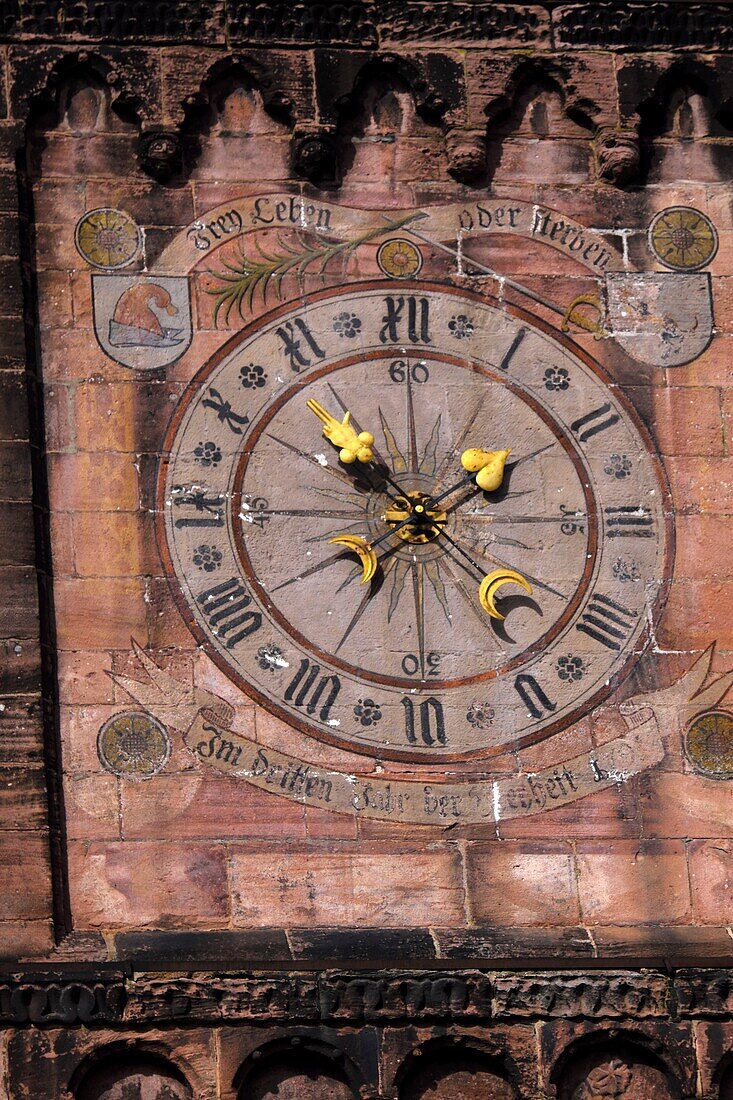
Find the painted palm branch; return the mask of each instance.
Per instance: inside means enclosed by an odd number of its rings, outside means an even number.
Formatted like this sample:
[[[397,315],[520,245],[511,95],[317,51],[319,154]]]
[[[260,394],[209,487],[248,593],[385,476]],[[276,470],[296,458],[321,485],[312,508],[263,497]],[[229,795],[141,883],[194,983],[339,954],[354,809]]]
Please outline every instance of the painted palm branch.
[[[294,242],[287,243],[278,235],[276,252],[272,253],[265,250],[259,242],[255,242],[256,257],[246,253],[242,239],[238,241],[239,255],[230,261],[222,260],[220,269],[207,271],[216,281],[216,285],[206,290],[215,300],[213,318],[216,326],[221,318],[225,326],[234,312],[243,320],[246,313],[252,314],[256,295],[260,294],[264,304],[272,291],[279,299],[283,280],[291,275],[300,279],[310,268],[322,273],[330,262],[339,255],[349,255],[362,245],[400,228],[421,215],[410,214],[390,221],[381,226],[371,227],[348,241],[309,243],[304,233],[297,233]]]

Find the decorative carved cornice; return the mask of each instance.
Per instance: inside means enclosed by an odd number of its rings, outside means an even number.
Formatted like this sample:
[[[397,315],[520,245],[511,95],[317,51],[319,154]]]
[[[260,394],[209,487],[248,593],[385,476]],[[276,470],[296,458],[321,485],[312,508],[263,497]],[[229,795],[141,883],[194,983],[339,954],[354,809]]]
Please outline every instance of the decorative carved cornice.
[[[92,981],[72,980],[44,981],[21,977],[14,980],[3,981],[0,985],[0,1023],[19,1024],[85,1024],[114,1022],[122,1019],[126,1000],[125,985],[120,981]]]
[[[733,970],[689,969],[670,975],[654,971],[521,972],[462,970],[452,972],[412,971],[223,974],[219,973],[125,975],[122,971],[83,977],[78,966],[67,980],[61,967],[52,975],[15,974],[0,981],[0,1023],[11,1024],[176,1023],[206,1023],[244,1021],[350,1024],[363,1022],[462,1021],[529,1019],[557,1019],[635,1021],[646,1019],[666,1020],[730,1016],[733,1006]]]
[[[733,1013],[733,970],[723,970],[691,969],[680,974],[675,981],[675,992],[680,1015],[692,1017],[725,1017],[730,1018]]]
[[[705,51],[728,50],[733,43],[733,22],[729,5],[723,2],[680,3],[649,0],[616,2],[473,3],[468,0],[444,0],[428,4],[410,0],[334,0],[321,4],[280,0],[176,0],[132,0],[121,6],[105,0],[88,0],[84,5],[54,3],[50,0],[6,0],[0,11],[0,38],[14,42],[39,40],[67,42],[71,40],[219,45],[337,45],[376,47],[404,42],[489,46],[500,44],[536,48],[629,48],[639,51],[691,48]]]
[[[492,1008],[494,1017],[601,1018],[632,1018],[663,1017],[668,1014],[671,983],[665,975],[652,973],[638,974],[626,972],[606,973],[522,975],[518,974],[495,976],[493,980]]]

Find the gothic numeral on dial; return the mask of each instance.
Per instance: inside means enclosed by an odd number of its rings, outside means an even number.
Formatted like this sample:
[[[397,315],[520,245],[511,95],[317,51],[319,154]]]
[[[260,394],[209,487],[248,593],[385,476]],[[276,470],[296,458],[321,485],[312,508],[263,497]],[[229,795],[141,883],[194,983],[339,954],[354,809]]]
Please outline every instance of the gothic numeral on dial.
[[[422,743],[431,748],[436,742],[442,745],[447,744],[443,707],[437,698],[431,696],[416,704],[410,697],[404,697],[401,701],[405,711],[405,729],[407,740],[410,744],[418,744],[418,730]]]
[[[223,641],[230,651],[238,642],[259,630],[262,624],[262,615],[256,611],[246,610],[253,601],[237,578],[231,578],[199,594],[197,601],[213,633]]]
[[[606,534],[608,538],[629,537],[635,536],[649,538],[654,537],[653,522],[651,509],[641,506],[605,507],[606,525]]]
[[[612,410],[611,404],[607,402],[590,412],[572,422],[571,429],[577,436],[580,442],[584,443],[594,436],[618,423],[621,417]]]
[[[380,343],[397,343],[428,344],[432,343],[429,331],[429,300],[423,297],[419,298],[413,296],[401,297],[385,296],[385,310],[379,335]]]
[[[204,489],[197,489],[187,490],[182,487],[174,487],[172,494],[172,503],[175,508],[184,508],[192,509],[192,514],[177,516],[173,523],[176,528],[192,527],[201,528],[218,528],[224,526],[224,499],[222,495],[210,493]]]
[[[517,332],[510,346],[504,355],[499,365],[499,369],[504,372],[508,371],[510,365],[512,360],[519,349],[526,335],[527,330],[521,327]]]
[[[299,668],[285,692],[284,699],[297,707],[303,707],[308,715],[318,714],[319,719],[323,722],[328,722],[331,709],[339,694],[342,683],[337,675],[321,675],[321,666],[304,658],[301,662]]]
[[[591,599],[586,610],[581,617],[581,622],[576,625],[576,630],[585,634],[598,641],[607,648],[618,651],[630,635],[637,621],[637,616],[627,608],[605,595],[596,592]]]
[[[309,327],[302,318],[297,318],[293,321],[287,321],[275,331],[281,342],[283,354],[287,357],[292,372],[299,373],[302,368],[309,368],[312,364],[312,356],[319,360],[324,358],[326,353],[321,349]]]
[[[552,702],[534,676],[527,674],[521,674],[514,680],[514,687],[531,716],[536,719],[542,718],[547,713],[553,713],[556,709],[556,704]]]

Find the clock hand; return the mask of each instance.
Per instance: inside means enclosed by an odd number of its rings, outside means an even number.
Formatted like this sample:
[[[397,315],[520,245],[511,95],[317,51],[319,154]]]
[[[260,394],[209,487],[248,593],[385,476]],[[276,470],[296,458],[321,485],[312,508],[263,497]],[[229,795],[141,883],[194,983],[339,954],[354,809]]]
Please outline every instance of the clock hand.
[[[369,582],[375,574],[377,566],[377,557],[372,545],[361,536],[342,534],[328,540],[329,544],[341,545],[357,555],[362,567],[362,577],[360,583],[364,584]]]
[[[360,536],[344,534],[336,536],[328,540],[330,544],[342,545],[357,555],[362,566],[362,577],[360,583],[364,584],[371,580],[376,571],[378,559],[374,548],[400,530],[412,521],[412,515],[409,516],[395,527],[390,528],[375,540],[370,542]]]
[[[477,485],[486,492],[498,490],[502,482],[507,458],[510,453],[509,450],[488,451],[475,448],[471,448],[464,451],[461,456],[461,463],[463,467],[475,476]]]
[[[371,462],[375,454],[371,448],[374,441],[374,435],[367,431],[357,432],[350,424],[350,412],[346,411],[341,422],[334,417],[313,398],[306,400],[307,407],[324,423],[323,436],[339,449],[339,459],[347,465],[357,460],[363,463]]]
[[[370,446],[373,451],[373,472],[382,482],[386,482],[399,493],[400,497],[405,497],[404,490],[395,482],[388,472],[386,462],[380,454],[373,442]],[[348,411],[343,400],[333,385],[328,382],[328,388],[344,415]],[[358,433],[363,429],[354,415],[350,412],[350,423]],[[378,491],[385,492],[383,485],[374,484],[374,488]]]
[[[309,399],[306,406],[324,423],[323,434],[334,446],[339,447],[339,457],[342,462],[349,464],[357,460],[362,463],[372,462],[374,458],[373,445],[375,441],[372,433],[367,431],[357,431],[351,424],[351,412],[345,409],[342,421],[334,417],[314,399]],[[381,479],[391,485],[398,494],[408,502],[408,509],[412,509],[409,498],[403,489],[395,482],[386,469],[380,467],[376,472]]]
[[[431,507],[436,503],[441,501],[446,497],[469,484],[474,480],[475,475],[472,473],[454,485],[437,496],[430,499],[426,504]],[[512,461],[510,467],[512,471],[520,465],[537,457],[554,446],[553,442],[530,453]],[[463,504],[474,495],[476,491],[475,490],[457,504]],[[452,505],[451,510],[455,509],[459,505]]]
[[[426,502],[426,507],[432,507],[456,491],[475,480],[477,485],[485,491],[494,491],[499,488],[502,482],[507,458],[511,451],[507,450],[487,451],[470,447],[461,454],[461,463],[465,469],[470,470],[469,474],[451,487]]]
[[[491,618],[502,620],[506,617],[499,612],[494,603],[496,593],[504,584],[513,583],[523,588],[529,595],[533,591],[526,577],[516,571],[505,567],[496,570],[484,575],[483,571],[476,561],[444,530],[436,526],[437,533],[446,539],[462,557],[468,561],[481,578],[479,586],[478,597],[481,606]]]

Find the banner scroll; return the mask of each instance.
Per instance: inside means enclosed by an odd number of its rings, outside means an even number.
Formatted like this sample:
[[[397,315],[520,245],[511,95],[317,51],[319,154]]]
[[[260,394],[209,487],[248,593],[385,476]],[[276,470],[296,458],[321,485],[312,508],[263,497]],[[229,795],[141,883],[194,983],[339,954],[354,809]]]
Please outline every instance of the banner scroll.
[[[506,819],[534,815],[572,802],[626,780],[660,763],[665,754],[662,731],[671,719],[685,723],[697,713],[720,702],[733,683],[733,672],[728,672],[703,689],[712,662],[712,646],[670,688],[625,700],[617,709],[626,727],[624,732],[600,747],[538,771],[494,779],[458,782],[403,780],[351,774],[316,766],[249,739],[232,730],[236,709],[213,693],[181,683],[158,666],[133,640],[133,650],[143,677],[140,681],[120,674],[108,673],[116,684],[168,726],[181,732],[186,746],[198,761],[232,777],[241,778],[261,788],[301,803],[366,818],[418,824],[489,823],[496,825]]]

